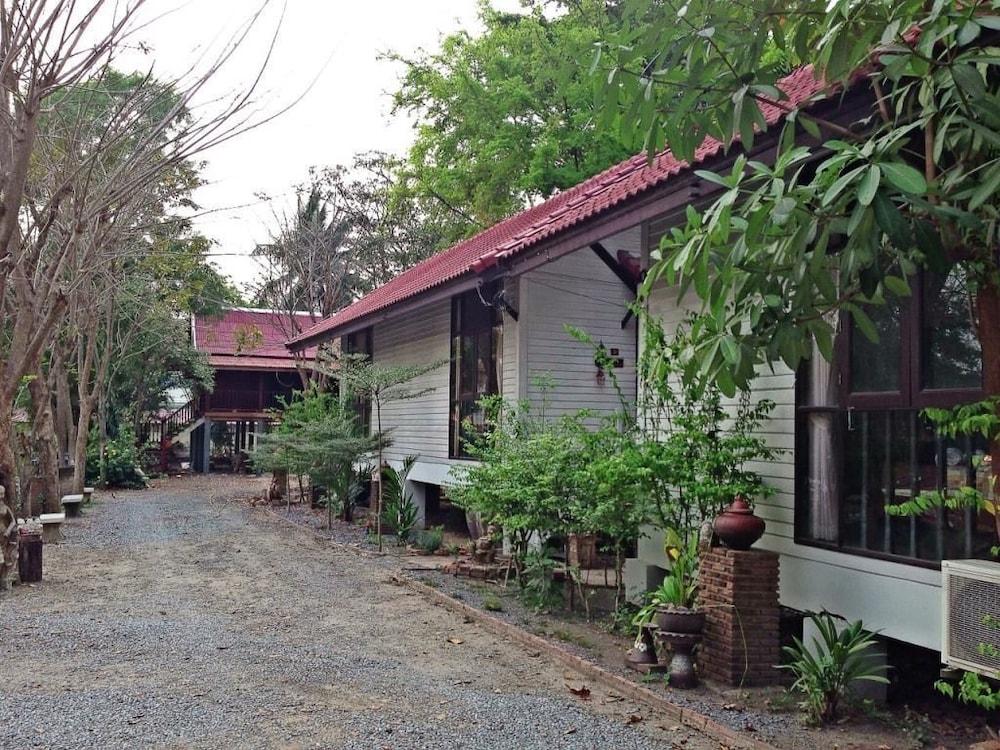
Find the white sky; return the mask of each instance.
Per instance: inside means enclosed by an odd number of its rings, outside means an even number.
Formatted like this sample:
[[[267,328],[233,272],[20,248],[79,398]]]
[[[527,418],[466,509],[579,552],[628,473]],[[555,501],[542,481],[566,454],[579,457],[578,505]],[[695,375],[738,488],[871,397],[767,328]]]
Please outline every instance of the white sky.
[[[256,243],[267,240],[274,211],[286,206],[292,186],[305,180],[309,167],[348,163],[356,152],[374,149],[403,153],[412,136],[411,122],[390,116],[390,97],[401,74],[400,67],[377,59],[378,53],[391,50],[407,54],[419,48],[436,49],[440,37],[461,28],[476,30],[476,0],[286,0],[278,43],[258,96],[267,112],[274,112],[298,98],[315,78],[315,83],[304,99],[275,121],[205,154],[207,184],[195,197],[204,210],[217,211],[197,219],[198,230],[217,241],[215,263],[241,286],[253,281],[260,269],[246,256]],[[260,5],[259,0],[188,0],[182,5],[172,0],[152,2],[146,17],[178,7],[140,32],[138,38],[151,48],[147,55],[130,55],[124,59],[136,67],[151,68],[165,76],[182,74],[204,49],[217,49]],[[263,58],[283,8],[280,0],[267,9],[260,26],[213,84],[213,97],[248,85]],[[272,203],[258,201],[258,192],[272,196]],[[503,0],[498,6],[516,8],[516,0]]]

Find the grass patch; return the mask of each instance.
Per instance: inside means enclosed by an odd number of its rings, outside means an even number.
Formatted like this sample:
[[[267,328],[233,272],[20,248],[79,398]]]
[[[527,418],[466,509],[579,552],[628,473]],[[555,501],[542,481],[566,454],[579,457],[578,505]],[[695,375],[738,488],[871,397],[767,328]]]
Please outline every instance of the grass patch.
[[[588,650],[595,649],[595,644],[590,640],[584,636],[565,628],[556,628],[549,632],[551,636],[563,642],[576,645]]]
[[[485,594],[482,600],[483,609],[489,612],[503,612],[503,604],[499,597],[493,594]]]

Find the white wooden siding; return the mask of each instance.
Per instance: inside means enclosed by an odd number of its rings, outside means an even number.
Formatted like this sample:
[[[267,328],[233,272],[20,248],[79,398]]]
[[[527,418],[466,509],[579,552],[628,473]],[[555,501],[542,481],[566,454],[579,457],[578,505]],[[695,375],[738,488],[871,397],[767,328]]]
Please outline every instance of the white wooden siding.
[[[373,328],[373,361],[387,365],[419,365],[440,362],[439,366],[409,383],[407,387],[416,390],[431,389],[417,399],[385,402],[382,407],[382,426],[391,436],[392,444],[385,453],[390,461],[399,462],[408,455],[417,455],[421,466],[410,476],[416,481],[432,481],[424,476],[447,473],[449,428],[448,423],[450,370],[447,362],[450,352],[450,302],[446,300],[431,304],[413,313],[378,323]],[[375,426],[374,413],[371,422]]]
[[[522,368],[528,383],[521,388],[537,410],[542,408],[543,398],[546,416],[564,415],[584,408],[606,413],[620,409],[620,401],[609,376],[599,384],[592,347],[574,339],[566,330],[567,325],[581,329],[609,350],[617,348],[625,366],[616,370],[616,376],[627,401],[631,402],[635,396],[636,323],[632,319],[623,330],[621,324],[632,296],[631,291],[588,246],[521,276],[522,334],[526,339],[522,348],[526,361]],[[638,231],[610,238],[604,244],[613,257],[620,248],[639,254]],[[539,386],[539,378],[551,378],[553,388],[545,394]]]
[[[502,377],[501,390],[503,397],[511,401],[519,401],[523,396],[521,388],[519,368],[520,335],[520,324],[504,311],[502,330]],[[505,285],[505,297],[516,312],[520,309],[521,297],[519,293],[520,283],[518,278],[508,279]]]
[[[754,383],[754,396],[773,400],[777,405],[762,431],[771,446],[784,451],[775,461],[754,466],[776,492],[773,496],[757,503],[756,512],[767,522],[767,531],[758,546],[781,553],[781,604],[800,610],[818,611],[824,608],[852,619],[861,619],[869,629],[881,630],[884,635],[933,649],[940,649],[940,572],[928,569],[796,544],[794,538],[795,478],[794,442],[795,428],[795,374],[779,363],[759,376]],[[668,334],[675,330],[694,301],[692,297],[679,302],[675,291],[661,287],[652,294],[649,311],[662,320]],[[658,549],[662,544],[659,538],[640,543],[640,553],[649,565],[663,565]]]

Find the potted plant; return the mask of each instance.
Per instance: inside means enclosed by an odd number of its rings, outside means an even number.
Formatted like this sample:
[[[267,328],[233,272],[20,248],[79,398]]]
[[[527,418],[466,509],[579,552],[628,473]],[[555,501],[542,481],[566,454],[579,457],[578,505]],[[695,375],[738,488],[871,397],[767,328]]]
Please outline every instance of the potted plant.
[[[672,565],[659,590],[659,602],[653,620],[659,630],[677,633],[700,633],[704,627],[705,613],[697,608],[697,567],[698,561],[697,536],[691,535],[688,542],[682,547],[675,547],[670,550]]]
[[[697,537],[693,536],[681,547],[672,547],[667,550],[672,560],[671,568],[660,585],[647,595],[647,602],[639,611],[632,622],[640,628],[649,622],[653,622],[659,630],[678,633],[701,633],[705,620],[705,613],[697,608]]]

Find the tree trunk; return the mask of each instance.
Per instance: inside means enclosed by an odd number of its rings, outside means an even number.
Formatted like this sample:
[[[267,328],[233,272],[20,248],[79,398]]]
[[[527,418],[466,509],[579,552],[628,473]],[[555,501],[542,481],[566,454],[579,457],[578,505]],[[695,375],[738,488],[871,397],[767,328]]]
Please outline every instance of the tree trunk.
[[[53,358],[52,368],[55,382],[54,388],[55,394],[56,410],[55,414],[59,461],[63,462],[70,455],[73,442],[73,406],[68,376],[62,355],[57,352]]]
[[[982,351],[984,391],[988,397],[1000,397],[1000,288],[994,281],[982,285],[977,294],[978,330]],[[995,438],[990,445],[990,468],[993,481],[994,497],[996,499],[996,481],[1000,473],[1000,438]],[[994,526],[998,545],[1000,545],[1000,513],[994,513]]]
[[[107,421],[107,399],[106,394],[102,388],[98,401],[99,454],[99,483],[101,487],[106,487],[107,481],[106,446],[108,438]]]
[[[16,517],[19,509],[16,476],[17,467],[12,443],[13,435],[12,405],[0,396],[0,484],[0,540],[0,591],[9,589],[18,559],[18,534],[16,526]],[[13,523],[13,532],[9,527]]]
[[[383,550],[382,529],[382,517],[384,498],[383,491],[384,487],[383,466],[384,459],[383,454],[383,446],[381,416],[380,399],[376,393],[374,403],[376,411],[377,429],[378,433],[377,454],[378,468],[377,472],[378,478],[378,485],[376,515],[376,522],[378,549],[379,553]]]
[[[37,459],[36,482],[33,490],[42,496],[42,510],[47,513],[54,513],[60,511],[60,500],[58,472],[58,447],[53,416],[52,401],[48,380],[39,361],[36,367],[36,376],[29,381],[28,386],[33,408],[33,416],[31,432],[31,445]],[[38,509],[32,506],[26,509],[26,515],[34,515]],[[35,503],[36,495],[25,499],[29,503]]]
[[[85,485],[86,477],[86,468],[87,448],[90,424],[93,411],[93,403],[91,398],[84,398],[80,402],[74,453],[73,493],[81,494]]]

